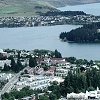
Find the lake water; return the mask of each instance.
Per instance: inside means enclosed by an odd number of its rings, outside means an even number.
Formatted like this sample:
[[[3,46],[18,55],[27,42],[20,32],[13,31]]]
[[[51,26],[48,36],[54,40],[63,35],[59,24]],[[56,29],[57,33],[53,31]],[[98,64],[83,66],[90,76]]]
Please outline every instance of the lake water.
[[[20,28],[1,28],[0,31],[0,48],[6,48],[23,49],[30,50],[37,49],[41,49],[54,50],[56,49],[61,52],[64,57],[75,56],[73,57],[81,58],[85,58],[89,60],[92,59],[100,60],[100,44],[81,44],[73,43],[61,42],[59,39],[59,34],[64,31],[71,31],[69,30],[74,29],[78,27],[82,27],[81,26],[69,25],[60,25],[56,26],[52,26],[36,27],[25,28],[27,27]]]
[[[88,14],[99,15],[100,15],[100,3],[94,3],[92,4],[87,4],[81,5],[69,6],[58,8],[59,10],[66,11],[80,11],[78,10],[83,11]]]

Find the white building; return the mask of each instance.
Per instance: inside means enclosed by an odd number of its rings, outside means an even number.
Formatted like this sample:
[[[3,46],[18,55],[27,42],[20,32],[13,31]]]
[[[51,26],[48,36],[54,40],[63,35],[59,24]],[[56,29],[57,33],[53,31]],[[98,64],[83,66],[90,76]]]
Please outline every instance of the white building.
[[[5,60],[0,60],[0,66],[2,70],[4,68],[4,64],[6,64],[10,66],[11,62],[12,61],[7,59]]]
[[[44,89],[44,88],[47,88],[48,86],[50,86],[50,83],[52,79],[52,77],[48,77],[49,76],[35,75],[35,76],[32,76],[30,78],[22,79],[20,81],[17,82],[15,86],[17,90],[19,90],[22,89],[23,87],[25,87],[25,86],[30,86],[30,88],[34,90],[34,89]],[[32,78],[33,77],[33,78]],[[21,88],[22,87],[22,88]]]
[[[13,74],[8,73],[10,74],[2,73],[0,73],[0,80],[8,80],[13,77]]]
[[[92,100],[90,99],[94,100],[97,99],[95,100],[100,100],[100,91],[98,87],[97,86],[97,90],[93,91],[88,91],[90,92],[86,91],[86,93],[80,93],[76,94],[78,93],[73,93],[67,94],[67,100],[74,100],[72,99],[77,100]]]
[[[69,69],[59,68],[60,67],[56,68],[55,76],[62,77],[64,77],[68,75],[68,73]]]
[[[71,64],[67,62],[63,61],[61,62],[60,62],[56,65],[59,67],[56,67],[55,76],[63,77],[67,76],[71,66]]]

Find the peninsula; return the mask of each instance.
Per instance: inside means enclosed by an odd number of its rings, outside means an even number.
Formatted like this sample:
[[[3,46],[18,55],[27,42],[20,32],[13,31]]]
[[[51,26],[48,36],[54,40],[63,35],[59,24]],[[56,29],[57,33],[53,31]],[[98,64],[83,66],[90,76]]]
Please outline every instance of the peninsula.
[[[74,30],[72,30],[69,32],[62,32],[59,37],[61,40],[70,42],[83,43],[89,43],[100,42],[100,22],[96,23],[95,23],[83,25],[83,27],[78,28]]]

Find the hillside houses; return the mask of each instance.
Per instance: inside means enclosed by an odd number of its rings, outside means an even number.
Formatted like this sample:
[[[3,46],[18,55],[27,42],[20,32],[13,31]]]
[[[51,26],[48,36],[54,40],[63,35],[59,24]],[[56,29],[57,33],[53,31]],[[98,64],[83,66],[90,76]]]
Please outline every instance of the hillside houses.
[[[30,88],[34,90],[35,89],[44,89],[48,87],[49,85],[50,87],[50,82],[52,79],[52,77],[45,76],[39,75],[34,75],[36,76],[32,75],[30,76],[29,74],[28,76],[24,77],[26,76],[22,77],[21,78],[15,85],[15,87],[17,90],[21,90],[21,89],[26,86],[30,86]],[[28,77],[29,76],[31,77]]]

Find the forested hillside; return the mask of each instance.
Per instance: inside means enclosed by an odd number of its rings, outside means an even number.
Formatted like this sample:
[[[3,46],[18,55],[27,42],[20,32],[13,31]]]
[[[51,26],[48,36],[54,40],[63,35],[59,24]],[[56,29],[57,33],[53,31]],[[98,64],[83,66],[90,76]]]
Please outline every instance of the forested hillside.
[[[72,30],[69,32],[62,32],[60,35],[60,39],[65,40],[63,41],[74,42],[82,43],[86,42],[84,43],[88,42],[86,43],[100,42],[100,23],[98,22],[99,23],[94,23],[86,25],[85,25],[82,27],[78,28],[74,30]]]

